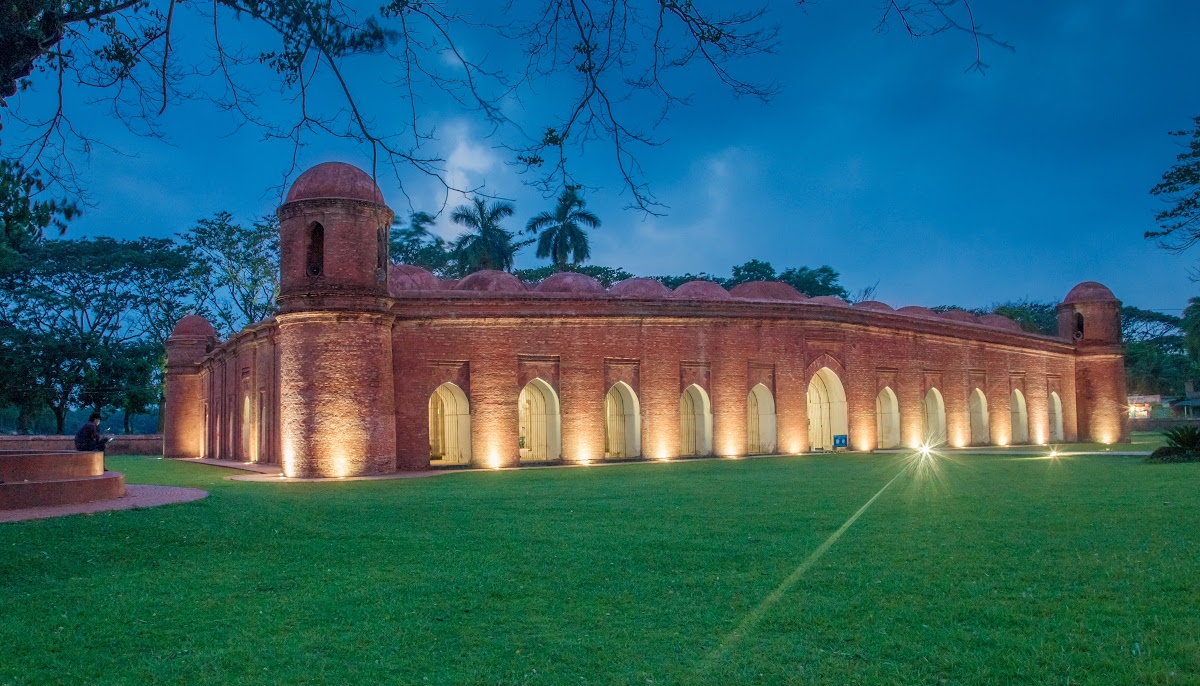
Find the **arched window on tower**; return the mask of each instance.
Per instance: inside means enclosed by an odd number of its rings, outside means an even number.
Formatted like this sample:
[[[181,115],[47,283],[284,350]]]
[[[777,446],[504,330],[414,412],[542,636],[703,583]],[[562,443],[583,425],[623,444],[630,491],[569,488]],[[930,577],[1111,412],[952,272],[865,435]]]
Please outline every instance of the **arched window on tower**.
[[[377,280],[381,282],[385,282],[387,278],[387,271],[389,259],[389,226],[381,226],[377,233]]]
[[[1075,318],[1075,331],[1074,336],[1075,340],[1082,340],[1084,336],[1084,318],[1082,313],[1076,313]]]
[[[309,231],[309,239],[307,253],[306,268],[306,272],[309,277],[320,277],[323,273],[324,251],[324,227],[319,223],[313,223]]]

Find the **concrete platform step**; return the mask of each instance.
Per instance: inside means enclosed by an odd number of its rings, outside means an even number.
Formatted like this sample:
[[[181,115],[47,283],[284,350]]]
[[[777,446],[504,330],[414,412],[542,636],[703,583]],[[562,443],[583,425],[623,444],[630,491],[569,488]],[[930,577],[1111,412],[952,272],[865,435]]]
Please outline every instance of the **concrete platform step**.
[[[38,507],[86,503],[101,500],[120,498],[125,495],[125,485],[124,474],[106,471],[101,474],[70,478],[46,480],[11,481],[7,480],[0,484],[0,510],[11,510]]]
[[[0,481],[10,482],[19,481],[39,481],[75,478],[102,475],[104,456],[102,452],[42,452],[20,451],[0,451]]]

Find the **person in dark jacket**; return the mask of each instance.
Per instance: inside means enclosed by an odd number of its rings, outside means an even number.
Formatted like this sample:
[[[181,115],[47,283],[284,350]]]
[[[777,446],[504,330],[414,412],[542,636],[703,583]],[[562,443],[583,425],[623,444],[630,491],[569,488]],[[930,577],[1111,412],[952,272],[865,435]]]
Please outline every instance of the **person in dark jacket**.
[[[112,435],[101,435],[98,428],[101,417],[100,413],[96,412],[91,414],[88,421],[81,426],[74,437],[74,443],[76,451],[104,451],[108,442],[112,439]]]

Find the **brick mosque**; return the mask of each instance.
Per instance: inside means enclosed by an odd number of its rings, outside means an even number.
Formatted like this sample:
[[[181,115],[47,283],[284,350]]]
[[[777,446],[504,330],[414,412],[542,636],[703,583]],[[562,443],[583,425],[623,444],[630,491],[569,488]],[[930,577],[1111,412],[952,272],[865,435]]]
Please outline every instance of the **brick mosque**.
[[[692,281],[672,290],[652,279],[632,278],[607,288],[585,275],[559,272],[532,288],[506,272],[482,271],[451,282],[416,267],[390,264],[387,239],[393,216],[371,176],[351,165],[326,162],[298,177],[279,211],[281,240],[279,314],[220,341],[208,321],[195,315],[180,320],[167,344],[164,454],[278,464],[288,477],[347,477],[426,469],[432,465],[513,466],[531,463],[673,458],[874,449],[1127,440],[1126,393],[1119,302],[1105,286],[1089,281],[1073,288],[1058,308],[1058,336],[1032,335],[1002,316],[862,302],[851,305],[835,297],[808,297],[780,282],[751,282],[727,290],[712,282]]]

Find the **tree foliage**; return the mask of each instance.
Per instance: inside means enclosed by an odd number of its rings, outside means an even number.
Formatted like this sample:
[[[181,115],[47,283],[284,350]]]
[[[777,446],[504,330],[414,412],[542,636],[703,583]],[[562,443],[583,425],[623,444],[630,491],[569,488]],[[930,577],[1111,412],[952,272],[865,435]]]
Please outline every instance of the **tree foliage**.
[[[16,255],[26,252],[42,239],[46,230],[53,227],[60,234],[66,231],[67,222],[80,214],[77,203],[54,199],[38,198],[46,193],[46,185],[39,170],[28,171],[18,160],[0,159],[0,270],[10,266]]]
[[[49,240],[38,244],[21,257],[18,265],[0,278],[0,328],[4,333],[5,361],[14,366],[1,376],[3,395],[11,400],[24,392],[35,396],[54,412],[58,432],[63,433],[66,411],[81,404],[121,406],[136,411],[146,406],[145,398],[155,393],[150,384],[153,368],[161,364],[162,352],[159,328],[164,312],[179,312],[182,307],[164,305],[163,299],[176,290],[167,282],[186,280],[187,257],[170,240],[145,238],[134,241],[99,238],[83,240]],[[150,291],[153,285],[166,286],[164,292]]]
[[[592,212],[585,208],[586,203],[580,195],[578,186],[568,186],[559,195],[555,209],[551,212],[542,211],[527,222],[526,231],[537,236],[536,256],[543,259],[550,258],[554,266],[561,271],[567,267],[569,259],[571,264],[578,265],[590,258],[590,244],[585,228],[596,229],[601,225],[600,219]]]
[[[1164,173],[1160,182],[1151,189],[1150,193],[1167,203],[1168,207],[1157,214],[1155,219],[1159,229],[1145,232],[1145,238],[1157,240],[1161,247],[1176,252],[1183,252],[1200,241],[1200,116],[1193,119],[1194,127],[1191,131],[1180,131],[1170,134],[1184,139],[1184,150],[1177,155],[1176,164]]]
[[[458,276],[458,270],[453,249],[442,238],[431,233],[427,228],[435,223],[435,218],[430,214],[419,211],[415,211],[410,214],[408,225],[404,225],[399,220],[395,221],[390,232],[390,254],[392,260],[404,264],[419,266],[439,276],[448,277]]]
[[[451,213],[451,221],[468,229],[455,240],[454,250],[460,271],[464,274],[486,269],[511,270],[517,250],[529,243],[514,242],[515,235],[501,226],[501,220],[513,216],[514,208],[510,202],[496,201],[489,204],[484,198],[474,197],[470,204],[457,206]]]
[[[218,212],[211,218],[199,220],[196,226],[180,234],[183,249],[187,252],[190,265],[190,289],[196,301],[190,305],[199,313],[211,316],[218,331],[228,335],[274,314],[279,286],[279,236],[277,219],[272,215],[246,225],[235,222],[230,212]]]

